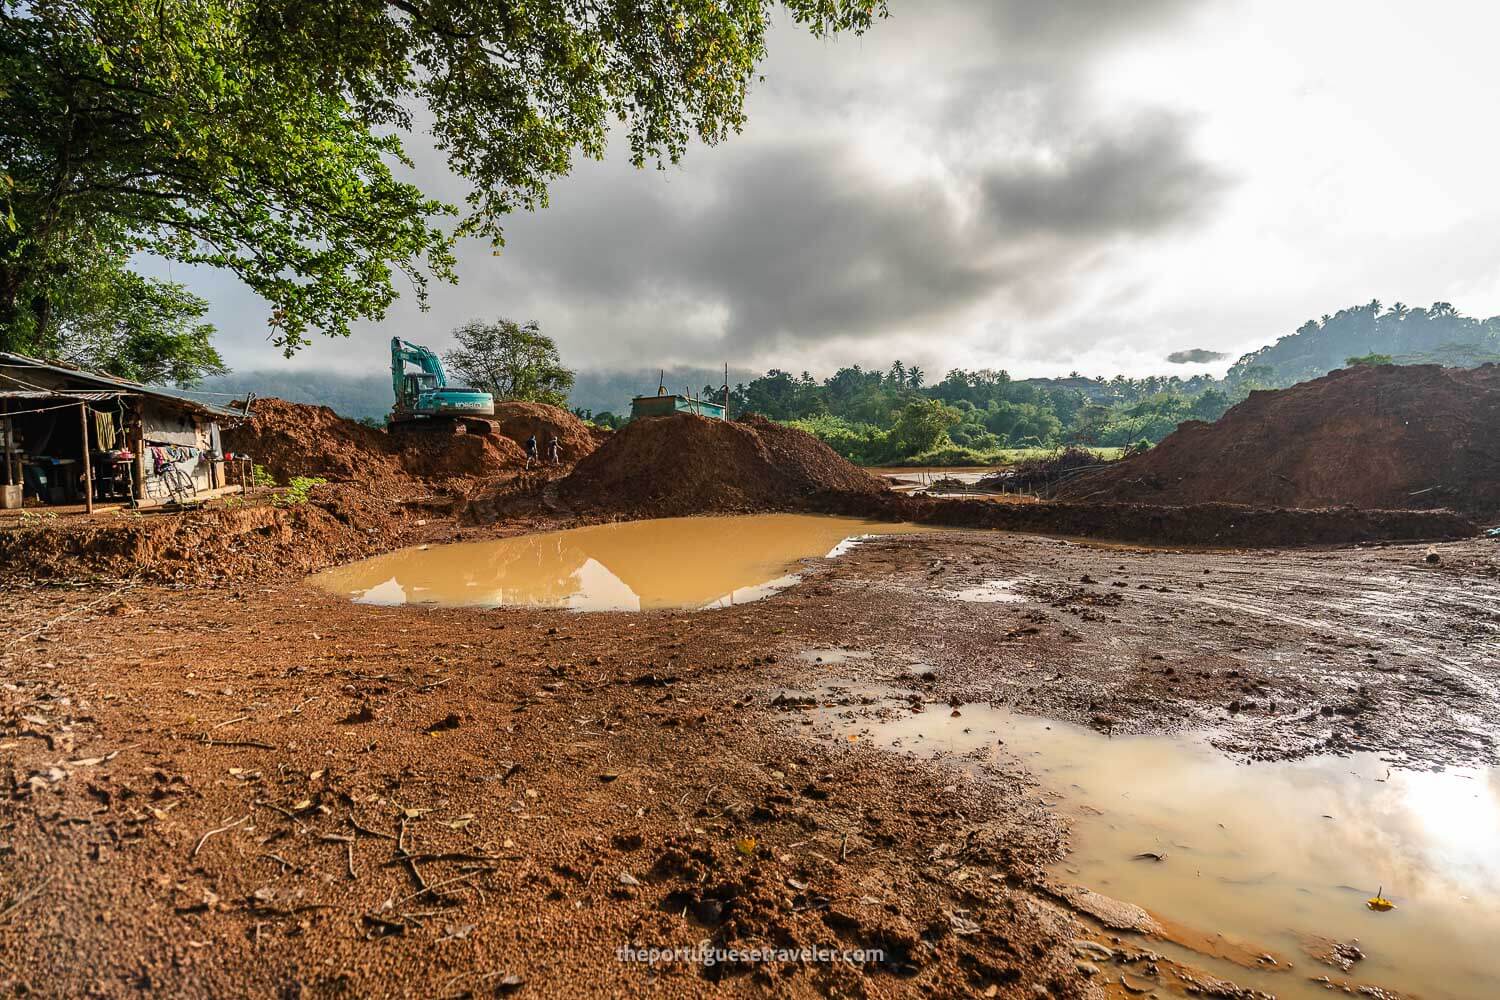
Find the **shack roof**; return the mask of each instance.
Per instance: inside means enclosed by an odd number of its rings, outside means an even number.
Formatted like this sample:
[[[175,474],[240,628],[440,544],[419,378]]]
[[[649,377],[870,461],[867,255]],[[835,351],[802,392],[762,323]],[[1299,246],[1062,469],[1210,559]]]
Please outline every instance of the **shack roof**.
[[[60,396],[72,399],[92,399],[93,395],[87,392],[59,391],[32,384],[25,379],[25,371],[43,371],[62,376],[70,380],[102,388],[99,398],[111,398],[124,394],[147,396],[172,407],[219,419],[241,419],[246,415],[238,410],[194,399],[179,390],[156,386],[151,386],[103,373],[90,371],[55,361],[47,361],[9,352],[0,352],[0,385],[5,391],[2,395],[11,398],[54,398]],[[28,392],[41,394],[28,397],[11,394]]]

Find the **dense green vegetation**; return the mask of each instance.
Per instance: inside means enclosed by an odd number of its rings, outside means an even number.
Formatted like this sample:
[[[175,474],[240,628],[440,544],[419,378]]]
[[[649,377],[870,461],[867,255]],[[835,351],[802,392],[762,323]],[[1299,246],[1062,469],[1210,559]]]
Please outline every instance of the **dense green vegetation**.
[[[1255,381],[1279,388],[1320,376],[1351,361],[1362,360],[1366,363],[1439,364],[1451,367],[1472,367],[1489,362],[1500,362],[1500,315],[1482,320],[1464,315],[1447,302],[1438,302],[1426,308],[1413,308],[1398,302],[1386,308],[1377,300],[1304,323],[1296,332],[1239,359],[1228,372],[1228,381]]]
[[[1047,448],[1069,443],[1120,448],[1143,442],[1154,443],[1187,419],[1215,420],[1235,397],[1208,377],[1087,380],[1081,378],[1012,380],[1005,371],[955,369],[930,386],[923,371],[896,362],[886,371],[867,371],[858,366],[845,367],[821,383],[805,372],[797,376],[778,370],[731,388],[731,414],[754,412],[793,424],[819,437],[841,454],[861,464],[989,464],[1002,460],[1004,452],[1019,448]]]

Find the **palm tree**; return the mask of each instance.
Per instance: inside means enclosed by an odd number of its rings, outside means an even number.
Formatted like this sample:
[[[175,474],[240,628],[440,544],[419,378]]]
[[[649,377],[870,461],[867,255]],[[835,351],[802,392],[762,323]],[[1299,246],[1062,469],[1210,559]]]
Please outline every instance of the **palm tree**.
[[[910,386],[915,389],[920,389],[923,385],[925,381],[925,373],[919,366],[912,366],[907,373],[907,381]]]

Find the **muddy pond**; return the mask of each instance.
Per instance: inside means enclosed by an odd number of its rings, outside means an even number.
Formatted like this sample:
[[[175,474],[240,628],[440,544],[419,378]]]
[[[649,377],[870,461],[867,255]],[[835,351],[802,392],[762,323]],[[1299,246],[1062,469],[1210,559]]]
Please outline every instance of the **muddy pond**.
[[[972,779],[988,768],[1028,770],[1071,824],[1071,853],[1055,873],[1062,879],[1146,908],[1192,951],[1153,939],[1148,946],[1237,983],[1282,997],[1327,996],[1330,986],[1319,977],[1436,1000],[1500,995],[1500,769],[1401,770],[1370,753],[1242,764],[1215,749],[1204,734],[1169,736],[1110,736],[1088,728],[981,705],[964,705],[956,715],[940,704],[915,713],[904,707],[875,710],[819,709],[821,731],[841,741],[851,737],[920,759],[941,758]],[[893,706],[909,692],[834,687],[830,703],[873,694]],[[1377,913],[1366,904],[1379,890],[1396,908]]]
[[[910,525],[811,515],[769,514],[731,517],[692,517],[620,522],[510,538],[403,549],[316,574],[311,581],[324,590],[373,605],[424,604],[485,607],[516,606],[567,608],[582,611],[634,611],[656,609],[700,609],[741,604],[760,599],[795,583],[802,559],[837,556],[863,537],[934,530]]]

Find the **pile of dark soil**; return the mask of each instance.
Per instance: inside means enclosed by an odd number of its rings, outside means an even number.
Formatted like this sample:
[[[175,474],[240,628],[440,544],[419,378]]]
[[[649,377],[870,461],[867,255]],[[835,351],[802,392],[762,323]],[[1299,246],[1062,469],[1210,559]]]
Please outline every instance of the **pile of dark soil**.
[[[997,492],[1019,492],[1045,489],[1086,469],[1104,465],[1103,460],[1089,450],[1072,445],[1050,454],[1022,460],[1004,471],[983,478],[976,484],[980,489]]]
[[[559,486],[561,496],[575,506],[647,516],[800,508],[810,496],[827,491],[874,495],[888,491],[883,482],[851,464],[811,435],[752,415],[733,422],[687,414],[633,420],[584,460]]]
[[[1264,506],[1311,508],[1349,504],[1372,509],[1450,508],[1483,517],[1500,513],[1500,366],[1460,369],[1426,366],[1356,366],[1283,390],[1255,392],[1213,424],[1188,421],[1147,453],[1094,472],[1083,472],[1062,482],[1053,494],[1060,499],[1189,504],[1219,501]]]
[[[255,399],[250,420],[222,432],[224,451],[251,456],[255,464],[263,467],[281,483],[297,476],[319,476],[333,480],[367,480],[399,474],[395,444],[386,432],[340,417],[329,407],[292,403],[276,398]]]
[[[491,476],[521,464],[523,457],[520,447],[506,437],[430,430],[398,436],[341,417],[327,407],[293,403],[274,398],[256,400],[249,421],[222,432],[225,451],[246,454],[283,484],[295,476],[315,476],[337,481],[361,482],[373,488],[399,491],[412,485],[411,480],[440,480]]]
[[[532,434],[536,437],[539,450],[544,457],[550,440],[555,435],[560,443],[564,463],[576,462],[594,451],[600,438],[597,432],[567,410],[546,404],[517,401],[504,401],[496,404],[492,420],[501,435],[520,447]]]
[[[1377,510],[1348,507],[1316,509],[1283,509],[1224,503],[1202,503],[1178,506],[1131,503],[1045,502],[1017,504],[974,499],[929,499],[903,494],[867,495],[831,492],[812,499],[808,506],[823,513],[957,527],[993,529],[1165,545],[1244,547],[1344,544],[1383,541],[1435,541],[1472,537],[1479,532],[1474,523],[1452,511]]]

